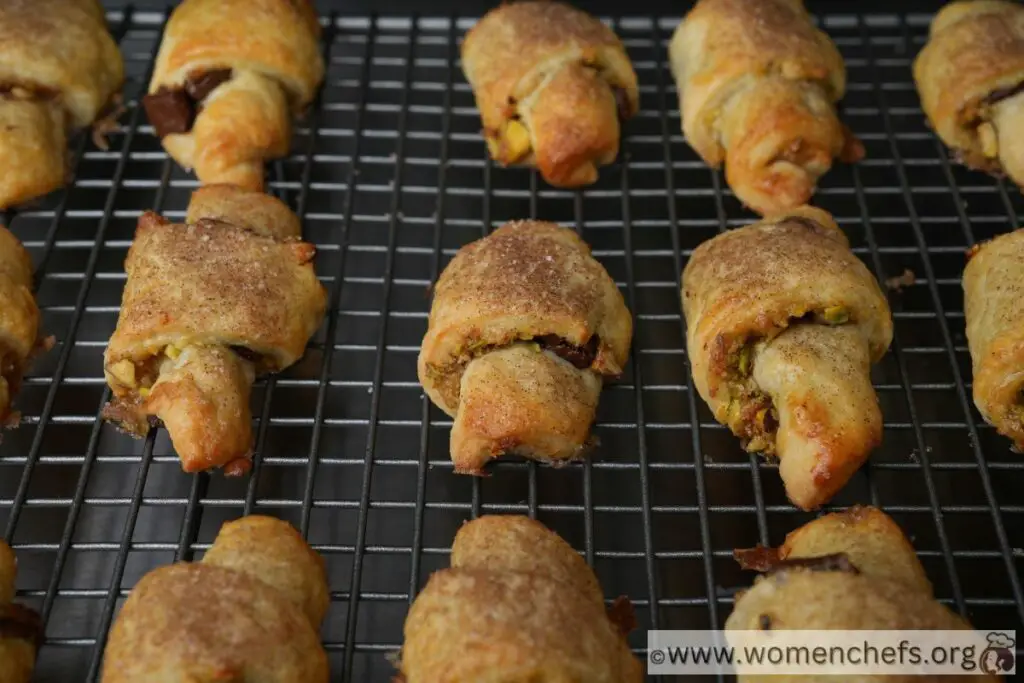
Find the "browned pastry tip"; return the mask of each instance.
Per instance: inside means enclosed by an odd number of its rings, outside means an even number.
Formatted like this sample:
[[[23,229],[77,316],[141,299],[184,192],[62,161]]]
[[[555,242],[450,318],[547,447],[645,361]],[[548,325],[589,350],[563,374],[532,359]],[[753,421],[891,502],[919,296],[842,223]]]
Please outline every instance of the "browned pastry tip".
[[[31,679],[37,652],[43,640],[43,627],[41,617],[31,609],[12,602],[14,598],[17,567],[14,551],[0,538],[0,683],[28,683]]]
[[[603,267],[590,255],[588,246],[572,231],[550,223],[525,221],[506,224],[489,236],[464,247],[447,266],[434,288],[434,299],[418,362],[419,379],[430,399],[455,419],[450,448],[457,471],[479,474],[487,461],[506,452],[546,461],[561,461],[581,456],[587,445],[603,376],[618,375],[626,363],[633,327],[621,293]]]
[[[16,205],[48,193],[64,184],[67,174],[66,138],[69,131],[88,127],[108,113],[124,79],[123,62],[116,44],[108,31],[102,5],[96,0],[7,0],[0,4],[0,164],[5,170],[0,179],[0,209]]]
[[[255,192],[230,184],[204,185],[193,192],[187,209],[186,223],[195,223],[203,219],[225,222],[247,228],[260,235],[284,239],[301,237],[301,224],[297,215],[282,200],[261,192]]]
[[[1024,228],[999,236],[973,249],[963,274],[964,306],[966,332],[973,365],[973,399],[981,415],[1003,435],[1011,439],[1017,451],[1024,451],[1024,323]]]
[[[934,598],[931,586],[911,544],[896,523],[884,513],[874,507],[858,507],[820,517],[789,534],[781,548],[737,552],[742,562],[752,558],[758,570],[768,572],[756,579],[753,586],[739,596],[726,624],[726,631],[759,630],[970,630],[970,624]],[[921,676],[885,676],[860,674],[855,679],[864,683],[923,680]],[[737,679],[742,683],[770,683],[779,677],[741,673]],[[965,673],[961,681],[997,681],[999,677]],[[817,676],[791,676],[792,681],[824,681],[832,678]]]
[[[486,140],[492,157],[501,164],[522,164],[536,167],[548,183],[565,188],[595,183],[599,166],[612,162],[619,151],[620,122],[631,117],[640,108],[637,80],[624,46],[612,30],[586,12],[560,2],[528,1],[502,4],[483,17],[468,33],[462,45],[462,63],[480,111]]]
[[[1024,9],[1019,3],[997,0],[948,3],[933,19],[929,41],[914,61],[914,77],[925,114],[939,137],[970,167],[992,172],[1004,172],[1019,185],[1024,184],[1024,144],[1017,133],[1024,124]]]
[[[884,355],[892,336],[892,319],[885,296],[867,268],[850,250],[846,238],[826,212],[810,207],[800,208],[721,235],[698,246],[684,270],[682,298],[687,325],[687,343],[696,386],[718,421],[730,427],[748,450],[778,457],[787,494],[793,503],[804,509],[818,508],[843,486],[881,439],[882,420],[870,378],[870,365]]]
[[[596,577],[579,555],[564,541],[537,522],[518,516],[482,517],[463,526],[453,543],[452,568],[434,573],[410,609],[405,625],[400,667],[403,683],[500,680],[509,683],[543,683],[561,681],[587,681],[591,683],[632,683],[642,680],[642,667],[630,651],[623,634],[607,614]]]
[[[679,91],[683,130],[689,144],[713,167],[725,163],[727,182],[740,200],[759,214],[768,215],[789,210],[810,200],[819,177],[829,170],[834,158],[853,162],[863,156],[863,147],[836,116],[836,104],[845,93],[845,70],[841,56],[829,37],[815,26],[800,0],[700,0],[677,28],[670,44],[670,62]]]
[[[151,571],[134,587],[110,631],[101,677],[103,683],[117,683],[146,680],[155,683],[242,681],[324,683],[328,682],[328,662],[317,632],[327,605],[328,590],[322,562],[288,523],[252,515],[224,525],[201,563],[178,563]]]
[[[290,141],[292,116],[303,111],[312,101],[325,72],[318,42],[320,30],[314,7],[309,0],[187,0],[176,7],[167,24],[147,96],[142,100],[148,117],[168,153],[185,168],[194,170],[202,183],[230,183],[251,190],[262,190],[264,180],[264,162],[287,154]]]
[[[150,428],[150,417],[162,420],[187,472],[223,467],[228,475],[248,471],[253,439],[249,401],[256,372],[276,372],[296,362],[321,321],[327,300],[313,269],[314,247],[290,237],[297,229],[297,220],[281,202],[235,188],[213,187],[196,192],[188,214],[200,220],[191,224],[173,224],[151,213],[142,217],[126,262],[128,278],[118,324],[105,355],[105,374],[115,396],[103,415],[133,435],[144,435]]]
[[[38,336],[40,313],[32,292],[32,263],[30,257],[16,237],[5,228],[0,225],[0,429],[16,424],[16,415],[11,412],[11,402],[20,385],[23,373],[31,358],[38,348]]]

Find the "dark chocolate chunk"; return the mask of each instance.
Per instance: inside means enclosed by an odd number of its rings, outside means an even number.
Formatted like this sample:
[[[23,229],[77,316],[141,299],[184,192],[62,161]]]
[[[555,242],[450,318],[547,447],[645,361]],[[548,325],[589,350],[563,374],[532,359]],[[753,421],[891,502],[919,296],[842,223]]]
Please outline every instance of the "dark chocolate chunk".
[[[592,336],[584,346],[576,346],[554,334],[537,337],[535,341],[548,350],[580,369],[585,369],[591,366],[597,354],[599,339],[596,335]]]
[[[232,75],[232,69],[219,69],[209,71],[190,74],[187,79],[184,86],[185,91],[192,100],[197,104],[202,102],[218,86],[231,79]]]
[[[16,639],[30,641],[38,651],[43,639],[43,627],[41,618],[33,609],[13,603],[0,607],[0,639]]]
[[[192,102],[183,90],[161,87],[154,93],[145,96],[142,101],[148,118],[155,130],[157,135],[161,139],[167,135],[174,134],[186,133],[191,129],[195,115],[195,110]]]

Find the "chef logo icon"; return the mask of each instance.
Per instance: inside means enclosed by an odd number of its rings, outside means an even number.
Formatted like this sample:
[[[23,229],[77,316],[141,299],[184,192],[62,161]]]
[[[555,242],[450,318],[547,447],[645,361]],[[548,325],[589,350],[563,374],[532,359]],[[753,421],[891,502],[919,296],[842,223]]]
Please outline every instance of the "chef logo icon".
[[[998,632],[990,632],[987,636],[988,646],[981,654],[979,661],[979,667],[985,674],[1002,674],[1012,670],[1015,662],[1015,654],[1014,650],[1015,640],[1006,634]]]

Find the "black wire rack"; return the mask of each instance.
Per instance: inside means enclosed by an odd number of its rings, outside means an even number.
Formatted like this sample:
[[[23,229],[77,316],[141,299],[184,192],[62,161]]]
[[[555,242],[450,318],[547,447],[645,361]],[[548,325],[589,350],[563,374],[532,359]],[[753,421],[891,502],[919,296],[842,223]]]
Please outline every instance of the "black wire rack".
[[[167,13],[125,9],[108,15],[126,60],[128,109],[106,152],[82,137],[72,145],[75,184],[8,219],[33,256],[45,331],[56,336],[56,348],[36,361],[18,401],[23,423],[0,443],[0,528],[19,554],[19,598],[39,609],[47,626],[35,681],[97,681],[106,633],[123,599],[143,574],[164,563],[201,558],[222,522],[256,511],[293,522],[327,561],[332,604],[321,633],[332,662],[332,681],[389,681],[408,603],[432,571],[447,565],[450,543],[462,521],[482,513],[523,513],[540,518],[585,554],[609,596],[629,595],[641,621],[632,643],[642,653],[646,628],[712,628],[725,623],[736,590],[752,581],[732,560],[733,548],[780,542],[786,532],[811,518],[788,505],[775,468],[744,452],[696,396],[687,366],[678,291],[680,270],[696,245],[723,230],[752,220],[722,181],[697,158],[681,137],[675,88],[667,64],[667,42],[679,17],[619,17],[610,21],[628,47],[641,83],[642,110],[625,128],[620,161],[603,170],[598,184],[578,192],[550,189],[531,170],[498,168],[488,161],[472,96],[458,64],[458,43],[472,18],[324,16],[327,80],[317,104],[296,130],[291,156],[271,166],[271,187],[303,217],[306,238],[318,246],[317,270],[331,294],[328,315],[303,361],[281,375],[258,382],[254,394],[257,446],[252,476],[184,475],[164,431],[135,442],[96,419],[109,394],[102,377],[102,352],[115,324],[124,281],[123,262],[140,213],[151,208],[180,219],[196,182],[169,161],[136,103],[148,80]],[[972,404],[960,281],[967,246],[1018,226],[1024,203],[1014,187],[956,166],[923,121],[909,66],[925,39],[929,15],[824,13],[818,17],[845,56],[850,81],[842,115],[868,148],[864,162],[831,170],[813,201],[836,216],[858,253],[882,280],[912,270],[917,281],[890,294],[896,331],[892,349],[873,374],[886,419],[884,444],[832,505],[873,503],[890,512],[911,536],[940,597],[980,628],[1024,628],[1024,459],[979,418]],[[576,227],[621,287],[637,322],[629,371],[603,393],[596,429],[601,445],[590,461],[558,470],[518,461],[499,462],[486,480],[454,476],[448,457],[449,419],[427,401],[416,380],[415,362],[429,307],[429,286],[457,248],[510,219],[540,217]]]

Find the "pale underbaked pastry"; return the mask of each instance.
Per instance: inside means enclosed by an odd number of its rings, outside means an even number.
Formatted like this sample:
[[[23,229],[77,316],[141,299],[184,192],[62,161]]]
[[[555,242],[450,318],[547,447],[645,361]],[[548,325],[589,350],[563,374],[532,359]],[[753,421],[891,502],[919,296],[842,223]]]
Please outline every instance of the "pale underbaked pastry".
[[[0,4],[0,166],[5,170],[0,176],[0,208],[6,208],[46,194],[62,186],[68,174],[67,153],[67,135],[69,131],[90,126],[105,114],[111,113],[124,78],[123,62],[117,46],[108,31],[102,6],[97,0],[6,0]]]
[[[602,591],[592,570],[573,548],[545,526],[524,516],[485,516],[462,526],[453,543],[450,568],[434,573],[411,607],[405,623],[398,682],[407,683],[445,683],[459,681],[501,681],[505,683],[559,683],[576,680],[591,683],[630,683],[642,681],[643,669],[628,647],[626,636],[635,625],[629,601],[620,597],[611,610],[606,610]]]
[[[19,386],[24,371],[37,346],[40,313],[32,292],[32,264],[28,254],[16,237],[0,225],[0,428],[17,424],[17,416],[11,413],[11,402]]]
[[[320,29],[313,4],[308,0],[186,0],[174,9],[166,27],[148,92],[143,102],[149,119],[168,154],[186,169],[194,169],[201,183],[229,183],[257,191],[264,185],[264,161],[286,155],[290,146],[292,116],[305,110],[313,99],[325,72],[318,42]]]
[[[582,456],[595,415],[603,376],[619,376],[627,360],[632,333],[631,316],[613,280],[591,255],[586,244],[570,229],[539,221],[509,222],[490,235],[462,248],[445,269],[434,288],[434,298],[418,362],[419,379],[431,401],[455,419],[451,434],[451,456],[457,473],[480,474],[488,461],[507,452],[553,463]]]
[[[827,35],[815,27],[801,0],[700,0],[677,28],[670,43],[670,62],[679,92],[683,131],[687,141],[706,163],[716,168],[724,162],[726,179],[736,196],[757,213],[767,215],[791,209],[807,202],[815,190],[817,179],[830,169],[834,157],[850,163],[863,157],[863,147],[837,117],[836,104],[843,96],[847,82],[842,57]]]
[[[596,182],[599,166],[611,163],[618,153],[621,123],[636,113],[639,107],[637,79],[623,44],[610,28],[583,11],[559,2],[528,1],[503,4],[487,14],[468,32],[461,48],[462,67],[472,88],[482,120],[485,138],[492,158],[502,164],[521,164],[537,168],[549,184],[571,188]]]
[[[1003,435],[1010,438],[1018,451],[1024,451],[1024,228],[1002,235],[972,249],[963,277],[965,325],[973,366],[973,394],[975,403],[983,417]]]
[[[17,567],[14,551],[0,538],[0,683],[28,683],[31,678],[37,653],[43,639],[43,626],[39,615],[32,610],[14,602]]]
[[[781,547],[736,550],[736,559],[746,568],[764,572],[750,589],[738,595],[733,612],[726,621],[726,632],[742,630],[970,630],[970,624],[934,598],[932,587],[911,545],[896,522],[874,507],[855,507],[843,512],[825,515],[789,533]],[[846,683],[906,682],[934,679],[921,675],[861,675],[840,677]],[[740,671],[738,678],[742,683],[771,683],[780,677],[746,674]],[[823,683],[840,679],[838,676],[789,676],[785,680]],[[948,678],[952,681],[994,681],[1000,678],[979,674]]]
[[[697,390],[710,407],[716,419],[743,440],[746,450],[778,457],[780,474],[791,502],[804,509],[818,508],[845,484],[882,438],[882,418],[870,378],[870,366],[884,355],[892,339],[892,321],[887,301],[874,277],[850,249],[846,238],[828,213],[812,207],[801,207],[785,214],[722,234],[698,246],[684,270],[682,300],[687,326],[688,353]]]
[[[314,247],[299,240],[299,222],[285,204],[270,196],[230,186],[206,186],[193,193],[186,224],[174,224],[153,213],[143,214],[126,261],[127,279],[118,323],[105,354],[105,375],[114,395],[103,416],[139,437],[149,432],[151,418],[162,420],[187,473],[223,466],[227,474],[241,474],[249,469],[252,445],[250,394],[255,374],[277,372],[297,362],[320,323],[326,306],[326,295],[313,270]]]
[[[925,114],[939,137],[970,167],[991,172],[1004,171],[1017,185],[1024,185],[1024,143],[1019,132],[1024,126],[1024,9],[1019,3],[994,0],[978,0],[970,2],[954,2],[947,5],[936,15],[931,25],[929,41],[914,62],[914,77]]]
[[[130,593],[110,632],[101,677],[104,683],[146,681],[154,683],[252,681],[264,683],[326,683],[329,677],[327,656],[319,640],[318,630],[330,603],[323,560],[288,523],[264,516],[249,516],[224,524],[202,562],[175,564],[158,568],[145,575]]]

